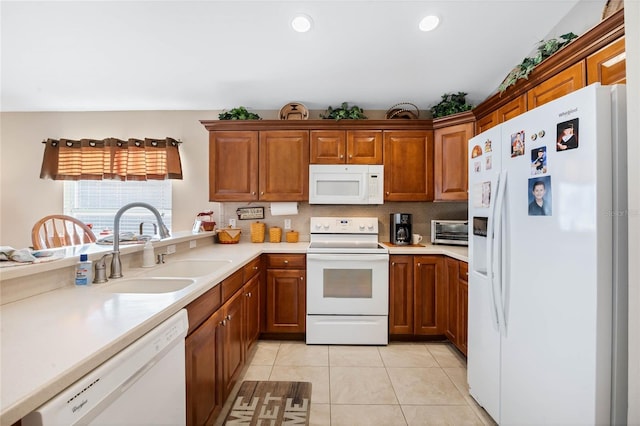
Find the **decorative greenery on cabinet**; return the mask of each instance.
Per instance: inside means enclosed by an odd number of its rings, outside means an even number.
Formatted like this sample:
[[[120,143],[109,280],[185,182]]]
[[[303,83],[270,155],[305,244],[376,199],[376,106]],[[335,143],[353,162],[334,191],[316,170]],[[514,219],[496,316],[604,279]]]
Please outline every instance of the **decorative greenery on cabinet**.
[[[261,118],[258,114],[249,112],[243,105],[238,107],[234,108],[229,111],[225,111],[219,114],[219,120],[261,120]]]
[[[337,120],[346,119],[368,119],[364,114],[364,110],[356,105],[349,107],[347,102],[343,102],[340,107],[335,109],[330,106],[326,110],[325,114],[320,114],[320,117],[324,119],[333,119]]]
[[[560,36],[560,39],[550,39],[546,41],[541,41],[538,46],[535,56],[524,58],[521,64],[517,65],[506,77],[499,87],[500,92],[504,92],[509,87],[516,84],[519,79],[527,79],[529,75],[538,64],[539,64],[576,38],[579,37],[575,34],[570,32]]]
[[[468,93],[462,92],[456,93],[446,93],[442,95],[442,100],[437,104],[431,108],[433,118],[437,118],[454,114],[471,110],[473,106],[467,102],[465,98]]]

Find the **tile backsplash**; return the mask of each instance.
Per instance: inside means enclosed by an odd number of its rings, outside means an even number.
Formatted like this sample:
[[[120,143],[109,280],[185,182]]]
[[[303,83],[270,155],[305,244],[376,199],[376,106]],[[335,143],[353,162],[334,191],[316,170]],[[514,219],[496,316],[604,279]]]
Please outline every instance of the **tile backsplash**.
[[[291,219],[292,229],[300,232],[300,241],[309,241],[309,219],[313,216],[339,216],[350,217],[354,216],[378,217],[379,223],[379,241],[389,241],[389,217],[391,213],[407,213],[412,214],[413,224],[413,232],[423,235],[425,241],[429,241],[431,219],[467,219],[467,202],[448,202],[444,203],[422,202],[388,202],[382,205],[311,205],[305,202],[299,202],[299,211],[297,215],[279,216],[272,216],[269,209],[270,203],[266,202],[256,202],[254,203],[220,203],[219,212],[215,212],[218,219],[218,228],[228,225],[230,219],[236,219],[236,227],[242,230],[242,239],[250,239],[250,224],[257,220],[239,220],[235,211],[240,207],[264,207],[264,219],[258,220],[265,223],[267,230],[274,225],[283,228],[285,219]]]

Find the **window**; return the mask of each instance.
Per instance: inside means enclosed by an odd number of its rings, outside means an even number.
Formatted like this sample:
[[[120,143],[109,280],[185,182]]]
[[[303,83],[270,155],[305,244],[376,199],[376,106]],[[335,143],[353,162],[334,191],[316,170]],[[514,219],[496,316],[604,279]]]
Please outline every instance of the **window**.
[[[92,226],[94,232],[99,239],[101,232],[106,229],[113,231],[114,218],[118,210],[125,205],[132,202],[145,202],[158,209],[166,226],[171,230],[171,180],[130,181],[106,180],[80,180],[64,182],[64,214],[75,217]],[[120,222],[120,232],[132,232],[136,235],[140,233],[140,224],[145,223],[143,233],[149,235],[154,235],[154,229],[152,224],[156,224],[155,215],[145,208],[132,208],[124,213]]]

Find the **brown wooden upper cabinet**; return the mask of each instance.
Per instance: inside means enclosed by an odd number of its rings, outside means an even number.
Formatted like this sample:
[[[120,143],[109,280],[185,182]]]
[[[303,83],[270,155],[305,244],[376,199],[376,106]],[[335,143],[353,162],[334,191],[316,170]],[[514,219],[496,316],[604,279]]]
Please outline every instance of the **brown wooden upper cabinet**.
[[[385,201],[433,201],[433,130],[412,130],[410,131],[383,131],[384,182]]]
[[[477,118],[476,127],[476,134],[481,133],[499,124],[537,107],[595,82],[605,85],[626,83],[626,67],[624,25],[624,10],[619,10],[538,65],[527,79],[520,80],[505,91],[493,95],[474,108],[474,114]]]
[[[468,199],[468,141],[474,134],[474,118],[472,113],[468,112],[451,117],[450,120],[456,120],[449,124],[446,120],[434,120],[434,126],[438,126],[434,132],[434,201],[464,201]],[[446,127],[438,127],[444,123]]]
[[[382,164],[383,155],[382,148],[382,131],[378,130],[312,130],[310,133],[310,164]]]
[[[210,132],[209,161],[209,201],[304,201],[308,199],[309,131],[218,131]]]
[[[601,49],[587,58],[587,83],[591,84],[595,82],[600,82],[604,85],[621,84],[626,83],[626,65],[625,42],[625,37],[622,37],[609,45]]]
[[[548,79],[527,92],[527,106],[529,110],[537,107],[577,90],[586,86],[586,73],[584,61],[581,61]]]
[[[497,109],[497,122],[502,123],[507,121],[527,111],[527,98],[524,94],[513,99],[506,104]]]
[[[259,131],[259,199],[266,201],[308,201],[309,138],[309,132],[305,130],[272,130],[274,131]]]
[[[217,131],[209,133],[209,201],[252,201],[258,199],[258,131]]]

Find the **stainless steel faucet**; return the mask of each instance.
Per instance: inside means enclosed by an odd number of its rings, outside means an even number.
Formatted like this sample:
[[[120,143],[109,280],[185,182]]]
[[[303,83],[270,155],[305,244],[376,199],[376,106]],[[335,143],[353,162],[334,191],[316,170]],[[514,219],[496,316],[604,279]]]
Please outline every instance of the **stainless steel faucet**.
[[[141,202],[134,202],[126,205],[119,209],[114,218],[114,234],[113,255],[111,265],[111,270],[109,278],[113,279],[122,277],[122,270],[120,258],[119,243],[120,245],[119,237],[120,219],[124,212],[135,207],[142,207],[147,209],[155,215],[157,222],[161,239],[170,237],[169,231],[164,223],[158,210],[150,204]]]
[[[139,226],[139,234],[142,235],[143,235],[143,226],[147,223],[145,222],[141,222]],[[154,223],[149,223],[153,225],[153,233],[154,235],[157,234],[157,229],[158,229],[156,224]]]
[[[107,282],[106,269],[106,257],[112,253],[108,253],[103,255],[99,260],[95,262],[95,270],[93,283],[103,283]]]

